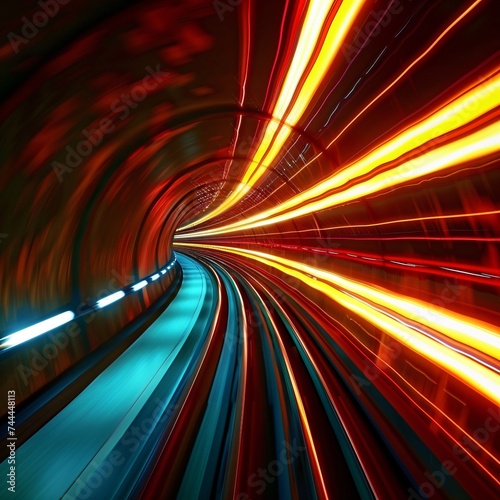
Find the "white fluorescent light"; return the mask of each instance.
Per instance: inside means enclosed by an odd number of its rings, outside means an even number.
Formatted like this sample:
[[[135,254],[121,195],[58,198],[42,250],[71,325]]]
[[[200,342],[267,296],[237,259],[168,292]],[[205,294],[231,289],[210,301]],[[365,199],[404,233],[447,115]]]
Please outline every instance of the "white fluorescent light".
[[[162,275],[166,274],[167,271],[164,269],[162,269],[161,272]]]
[[[151,277],[151,281],[153,281],[159,278],[160,276],[158,273],[156,274]]]
[[[124,297],[125,293],[123,291],[119,291],[97,301],[97,305],[100,309],[101,308],[105,307],[114,302]]]
[[[2,340],[1,347],[11,347],[22,343],[65,324],[73,320],[76,315],[71,311],[67,311],[65,312],[43,321],[9,335]]]
[[[141,289],[147,285],[147,281],[145,280],[142,281],[132,286],[133,291],[136,291]]]

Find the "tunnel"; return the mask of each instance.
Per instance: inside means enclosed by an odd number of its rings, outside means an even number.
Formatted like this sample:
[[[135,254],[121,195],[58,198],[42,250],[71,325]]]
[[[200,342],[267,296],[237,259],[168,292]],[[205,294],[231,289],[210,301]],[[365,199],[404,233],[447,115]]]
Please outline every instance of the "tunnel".
[[[492,499],[500,497],[500,9],[498,0],[22,0],[2,3],[0,55],[0,386],[2,499],[41,500],[72,499]]]

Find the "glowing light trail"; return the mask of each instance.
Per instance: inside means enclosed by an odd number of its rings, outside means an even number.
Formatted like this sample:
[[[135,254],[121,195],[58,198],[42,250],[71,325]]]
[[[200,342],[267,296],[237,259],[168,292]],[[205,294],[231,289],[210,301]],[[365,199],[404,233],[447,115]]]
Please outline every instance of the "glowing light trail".
[[[434,139],[466,125],[494,109],[500,105],[500,73],[490,79],[436,112],[425,120],[416,124],[354,163],[320,183],[279,205],[240,222],[187,235],[177,235],[178,238],[222,234],[233,231],[263,226],[328,208],[360,198],[391,187],[395,187],[407,182],[487,155],[500,150],[499,121],[476,132],[435,149],[425,147],[422,154],[339,193],[328,196],[329,192],[346,184],[353,179],[359,178],[373,172],[378,168],[410,152]],[[309,201],[323,196],[323,199],[313,202]],[[292,209],[300,205],[300,209]]]
[[[219,206],[196,221],[181,228],[183,230],[215,217],[242,199],[265,173],[289,136],[293,126],[297,123],[314,96],[340,49],[341,44],[363,4],[362,0],[343,1],[331,23],[324,43],[293,104],[290,105],[316,46],[327,17],[334,2],[322,0],[311,0],[296,49],[282,89],[272,113],[273,118],[266,127],[262,140],[238,186]]]
[[[494,357],[500,360],[500,331],[481,321],[458,314],[449,312],[443,313],[433,306],[416,299],[411,299],[389,291],[374,288],[330,272],[325,271],[291,260],[256,251],[238,249],[215,245],[193,244],[181,244],[185,246],[222,251],[248,258],[272,267],[298,279],[329,297],[336,302],[357,314],[411,349],[447,370],[487,397],[496,404],[500,404],[500,376],[481,364],[457,352],[424,334],[405,321],[401,321],[383,309],[391,311],[413,323],[418,323]]]
[[[53,317],[11,334],[1,339],[0,348],[6,348],[15,346],[27,341],[37,336],[41,335],[67,323],[74,319],[75,315],[72,311],[67,311]]]

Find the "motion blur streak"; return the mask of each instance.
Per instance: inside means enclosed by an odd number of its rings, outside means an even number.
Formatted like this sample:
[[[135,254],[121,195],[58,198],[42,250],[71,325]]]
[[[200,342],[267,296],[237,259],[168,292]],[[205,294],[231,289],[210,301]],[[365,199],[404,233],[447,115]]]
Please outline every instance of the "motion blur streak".
[[[500,360],[500,330],[476,320],[479,326],[475,326],[472,319],[456,314],[453,316],[441,314],[434,308],[425,307],[424,303],[392,295],[389,290],[378,291],[374,289],[330,273],[286,259],[259,252],[238,250],[225,247],[205,245],[192,245],[198,247],[223,251],[254,259],[299,279],[379,327],[416,351],[448,369],[454,374],[464,379],[470,385],[483,393],[495,403],[500,404],[500,375],[480,366],[461,355],[456,353],[447,346],[428,339],[425,332],[420,333],[418,329],[410,326],[408,322],[415,322],[424,325]],[[333,284],[335,288],[317,280],[317,278]]]
[[[330,147],[364,112],[397,84],[401,80],[420,62],[431,53],[431,52],[449,33],[452,30],[477,7],[484,1],[482,0],[476,0],[460,15],[431,43],[427,49],[408,66],[405,69],[405,70],[380,93],[358,114],[353,118],[343,130],[329,143],[328,147]]]
[[[308,9],[298,43],[286,78],[272,114],[272,120],[266,127],[263,138],[245,173],[236,188],[217,208],[198,220],[195,224],[199,224],[223,212],[243,198],[265,173],[282,148],[285,142],[290,135],[291,129],[299,120],[324,78],[340,48],[341,44],[363,3],[363,0],[345,0],[341,2],[337,12],[329,27],[328,32],[314,63],[301,87],[300,91],[297,96],[293,99],[298,84],[303,75],[314,48],[319,38],[324,20],[334,2],[323,0],[310,0]],[[295,103],[290,110],[290,101]],[[180,229],[188,229],[190,225]]]
[[[0,412],[1,416],[0,497],[40,500],[177,499],[495,499],[500,491],[500,40],[498,34],[499,0],[87,0],[18,0],[2,10],[0,36]]]
[[[442,169],[466,163],[479,156],[485,156],[500,149],[500,122],[436,150],[426,151],[433,146],[425,146],[430,140],[434,140],[473,121],[500,105],[500,74],[480,85],[433,114],[425,120],[415,124],[412,128],[400,134],[353,164],[346,167],[333,176],[282,204],[248,219],[244,222],[220,227],[214,230],[201,232],[178,237],[196,237],[221,234],[236,230],[245,230],[286,220],[290,217],[297,217],[340,204],[438,171]],[[422,152],[417,149],[417,155],[408,161],[351,189],[345,189],[336,195],[326,196],[332,190],[346,184],[353,179],[365,176],[379,167],[405,155],[418,147],[424,148]],[[322,201],[307,204],[300,209],[290,210],[320,196]],[[275,214],[285,212],[281,217],[273,217]]]

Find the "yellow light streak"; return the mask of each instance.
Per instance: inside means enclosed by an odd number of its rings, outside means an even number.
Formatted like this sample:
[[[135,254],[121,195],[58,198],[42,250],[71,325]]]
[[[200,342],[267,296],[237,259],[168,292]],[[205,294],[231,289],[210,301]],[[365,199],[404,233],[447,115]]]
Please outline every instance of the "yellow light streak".
[[[287,116],[287,113],[300,81],[312,56],[329,12],[335,1],[329,0],[311,0],[296,49],[281,91],[272,114],[273,118],[267,125],[262,140],[253,157],[249,159],[248,166],[239,185],[219,206],[196,221],[179,229],[188,229],[220,214],[241,200],[266,172],[290,135],[292,128],[299,120],[318,89],[335,58],[339,53],[342,43],[363,4],[363,0],[343,0],[329,27],[327,35],[318,56],[304,82]]]
[[[437,331],[452,339],[472,347],[495,358],[500,360],[500,332],[493,326],[476,319],[450,312],[442,312],[433,305],[379,288],[363,284],[330,272],[321,270],[295,261],[252,250],[241,250],[225,246],[181,243],[182,246],[202,248],[223,251],[251,259],[272,267],[298,279],[313,288],[323,293],[336,302],[354,312],[419,354],[429,359],[453,374],[497,404],[500,404],[500,376],[481,364],[425,335],[417,329],[399,321],[381,307],[397,314],[406,320],[420,324]]]
[[[315,198],[326,195],[329,191],[341,187],[351,180],[368,174],[382,165],[396,159],[433,139],[464,126],[500,105],[500,74],[465,94],[424,120],[398,135],[362,158],[320,183],[279,205],[240,222],[205,231],[200,231],[191,235],[177,235],[181,238],[213,235],[264,226],[338,205],[388,188],[397,186],[432,173],[461,164],[499,150],[500,146],[499,134],[499,121],[474,133],[438,148],[428,151],[389,170],[344,191],[326,197],[320,201],[310,202]],[[304,205],[299,209],[293,209],[299,205]]]
[[[413,68],[433,51],[445,37],[471,13],[474,9],[480,5],[483,0],[478,0],[474,2],[457,18],[436,38],[426,50],[422,53],[409,65],[405,69],[396,79],[381,92],[355,116],[340,132],[328,145],[327,149],[331,147],[357,119],[361,116],[374,104],[402,80]]]

